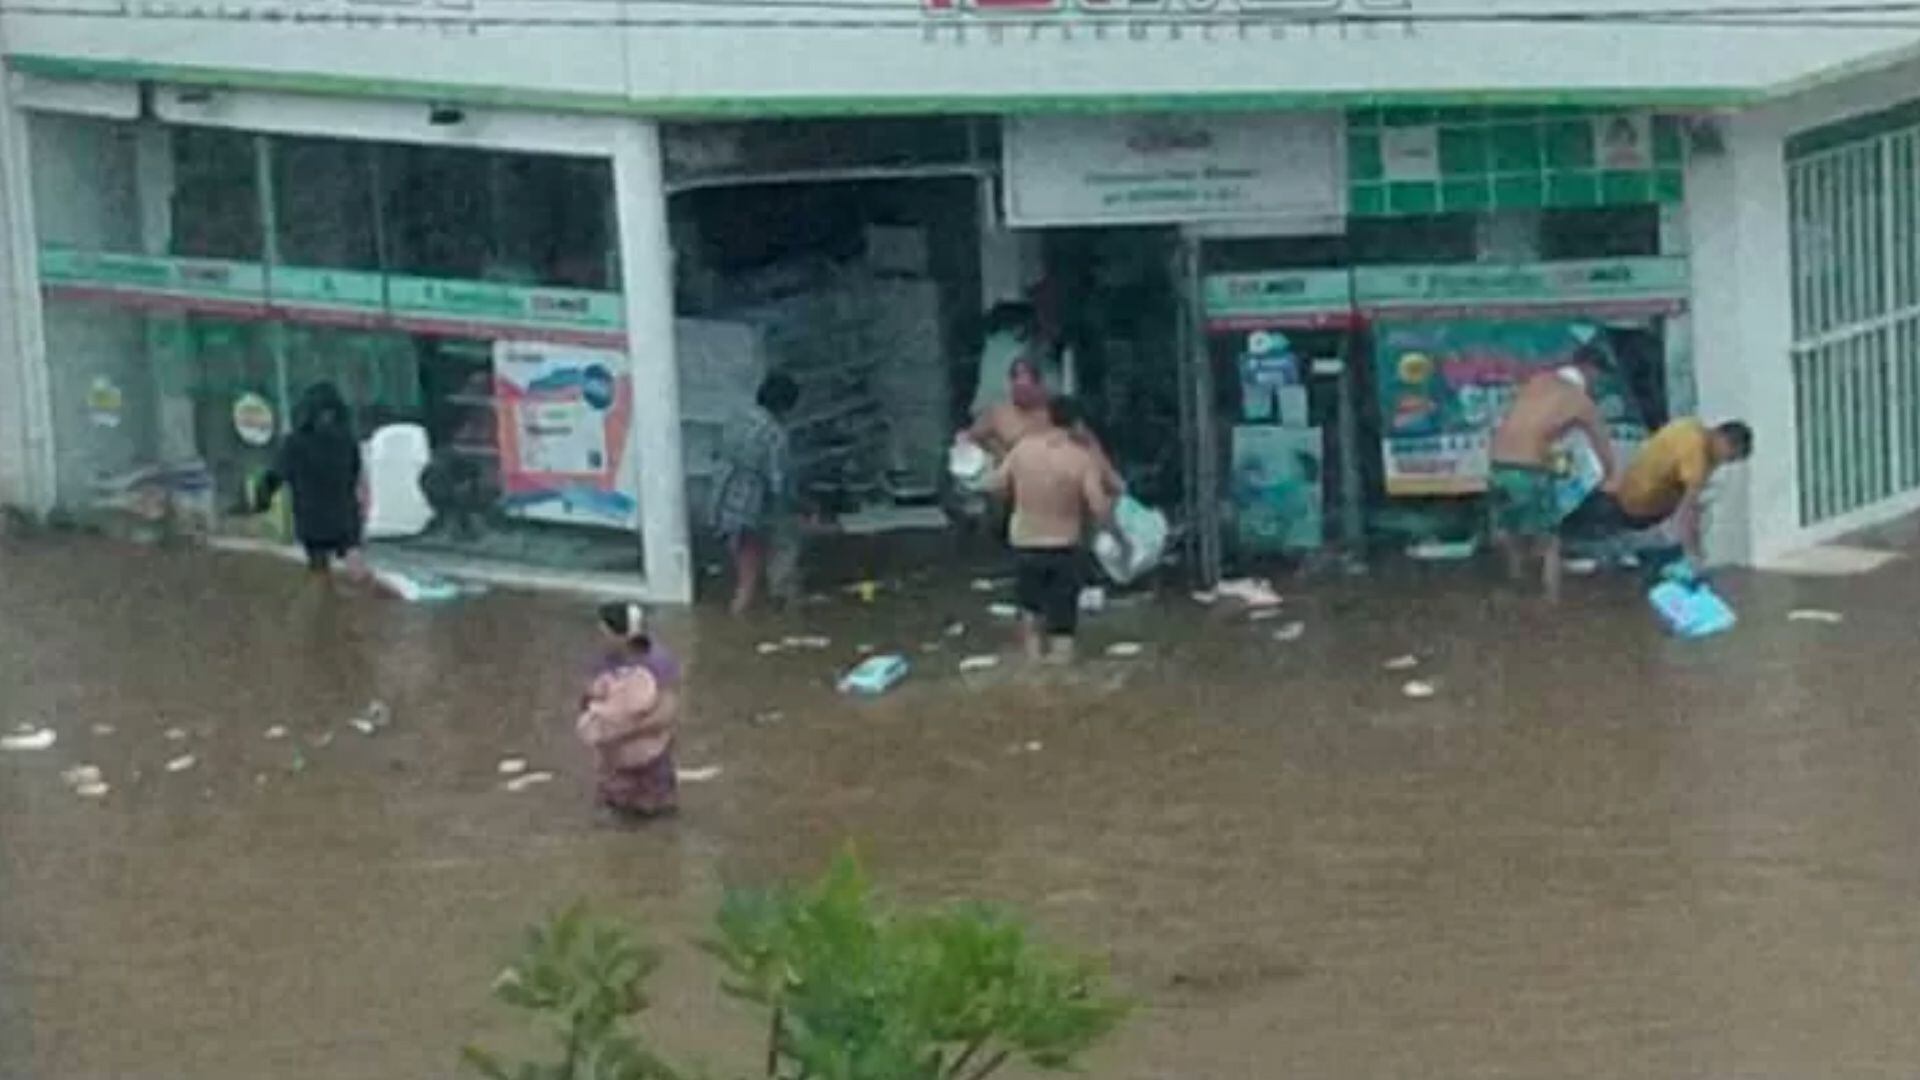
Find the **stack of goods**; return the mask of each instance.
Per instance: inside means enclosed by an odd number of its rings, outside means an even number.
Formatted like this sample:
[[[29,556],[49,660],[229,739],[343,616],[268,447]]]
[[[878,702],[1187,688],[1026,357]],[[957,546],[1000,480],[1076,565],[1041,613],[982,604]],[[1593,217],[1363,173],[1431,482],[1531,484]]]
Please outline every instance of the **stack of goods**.
[[[875,320],[871,336],[879,356],[874,387],[888,420],[889,492],[907,501],[930,499],[936,494],[953,425],[950,379],[942,334],[939,287],[931,281],[896,279],[873,283]]]

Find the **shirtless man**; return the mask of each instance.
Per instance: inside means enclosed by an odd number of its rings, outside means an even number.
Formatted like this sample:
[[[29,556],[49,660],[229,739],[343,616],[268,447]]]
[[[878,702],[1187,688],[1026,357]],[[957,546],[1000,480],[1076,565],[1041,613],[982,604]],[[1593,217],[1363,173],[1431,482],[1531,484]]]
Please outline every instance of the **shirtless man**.
[[[1044,427],[1029,433],[1015,445],[988,482],[990,492],[1011,498],[1013,508],[1008,537],[1015,551],[1017,600],[1022,612],[1021,641],[1029,660],[1048,658],[1061,663],[1072,661],[1078,621],[1082,546],[1090,525],[1111,528],[1114,504],[1104,460],[1073,434],[1081,422],[1073,401],[1063,398],[1052,401]]]
[[[1611,438],[1588,391],[1586,378],[1579,368],[1571,365],[1532,377],[1521,386],[1511,406],[1493,435],[1490,452],[1489,493],[1498,538],[1507,555],[1510,575],[1517,581],[1522,575],[1523,560],[1529,553],[1543,560],[1542,577],[1546,597],[1553,602],[1559,599],[1562,573],[1560,526],[1565,516],[1557,499],[1556,443],[1573,431],[1584,435],[1591,444],[1603,470],[1602,489],[1612,490],[1618,472]]]
[[[963,436],[984,448],[997,459],[1004,458],[1027,433],[1046,428],[1048,421],[1048,393],[1036,366],[1023,356],[1011,362],[1008,371],[1008,399],[991,405],[977,415]]]

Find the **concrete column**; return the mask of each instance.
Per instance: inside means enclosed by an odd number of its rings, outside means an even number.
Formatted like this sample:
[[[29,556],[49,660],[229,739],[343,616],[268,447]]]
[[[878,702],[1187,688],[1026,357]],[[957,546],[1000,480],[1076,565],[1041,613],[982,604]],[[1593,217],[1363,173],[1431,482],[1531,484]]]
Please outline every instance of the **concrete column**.
[[[1688,165],[1686,226],[1693,279],[1692,348],[1701,415],[1711,423],[1737,417],[1751,424],[1757,436],[1754,457],[1746,467],[1725,472],[1717,485],[1708,540],[1709,556],[1716,562],[1761,562],[1792,546],[1799,527],[1793,389],[1791,373],[1791,283],[1788,212],[1783,140],[1776,126],[1751,113],[1725,119],[1724,150],[1694,154]]]
[[[54,452],[42,304],[38,276],[35,222],[27,129],[28,113],[15,110],[5,75],[0,75],[0,303],[4,303],[5,317],[0,320],[0,503],[43,515],[53,508],[55,487]]]
[[[682,450],[680,397],[675,343],[672,263],[658,126],[651,122],[637,122],[622,128],[614,147],[614,172],[621,273],[629,358],[635,387],[634,432],[630,450],[638,457],[641,530],[648,594],[664,602],[686,603],[692,600],[693,574]]]

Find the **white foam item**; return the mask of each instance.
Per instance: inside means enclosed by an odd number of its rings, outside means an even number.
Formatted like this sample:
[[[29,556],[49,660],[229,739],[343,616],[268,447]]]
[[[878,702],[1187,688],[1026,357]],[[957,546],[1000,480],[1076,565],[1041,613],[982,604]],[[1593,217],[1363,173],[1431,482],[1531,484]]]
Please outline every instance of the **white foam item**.
[[[436,575],[406,571],[392,568],[374,568],[370,573],[376,585],[391,595],[406,602],[430,602],[451,600],[462,596],[462,591],[456,583]]]
[[[676,770],[676,776],[677,780],[684,783],[703,783],[712,781],[719,778],[722,773],[722,768],[718,766],[709,766]]]
[[[430,441],[425,428],[416,424],[395,424],[380,428],[367,440],[363,449],[369,501],[365,528],[368,539],[391,539],[418,536],[431,524],[434,513],[420,485],[420,478],[431,457]]]
[[[57,742],[57,735],[52,728],[20,730],[0,738],[0,750],[11,751],[40,751],[49,749]]]
[[[1816,623],[1831,625],[1837,625],[1845,622],[1845,617],[1841,613],[1822,609],[1796,609],[1789,614],[1789,621]]]
[[[981,672],[997,668],[1000,663],[999,657],[992,655],[977,655],[964,658],[958,665],[959,671],[964,674]]]
[[[1107,574],[1116,584],[1128,585],[1159,564],[1165,555],[1169,529],[1166,515],[1146,506],[1130,496],[1123,496],[1115,507],[1114,526],[1128,541],[1127,557],[1123,558],[1119,543],[1108,533],[1102,532],[1094,541],[1094,554]]]
[[[1201,602],[1210,603],[1218,599],[1230,599],[1237,600],[1253,608],[1275,607],[1283,603],[1283,599],[1265,579],[1244,578],[1222,581],[1211,594],[1196,594],[1197,599],[1203,595],[1208,597]]]
[[[981,491],[993,468],[991,457],[984,448],[969,439],[960,439],[952,443],[949,449],[947,466],[949,474],[962,489],[969,491]]]

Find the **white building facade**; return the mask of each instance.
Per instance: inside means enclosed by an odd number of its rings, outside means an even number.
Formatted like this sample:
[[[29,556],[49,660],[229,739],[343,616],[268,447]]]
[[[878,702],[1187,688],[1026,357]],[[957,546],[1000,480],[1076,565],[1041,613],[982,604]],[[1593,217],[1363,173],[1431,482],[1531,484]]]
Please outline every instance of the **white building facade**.
[[[1374,368],[1382,431],[1434,404],[1383,388],[1429,345],[1477,333],[1521,350],[1556,319],[1640,357],[1654,413],[1746,418],[1759,433],[1753,466],[1721,495],[1713,543],[1719,558],[1756,563],[1920,505],[1920,23],[1858,10],[1824,16],[1800,2],[1713,9],[1677,0],[1330,0],[1116,5],[1085,0],[413,0],[61,0],[0,14],[0,279],[8,310],[0,351],[0,502],[44,515],[110,501],[116,479],[196,462],[188,487],[219,518],[242,501],[309,384],[332,381],[369,422],[401,417],[428,428],[442,505],[505,504],[526,528],[453,545],[468,559],[671,601],[693,594],[697,507],[714,409],[758,373],[720,373],[735,352],[777,353],[810,384],[808,459],[855,490],[864,460],[904,487],[950,429],[943,404],[914,396],[939,367],[886,373],[901,340],[962,354],[954,311],[1019,295],[1044,263],[1090,259],[1084,277],[1123,292],[1128,246],[1160,229],[1175,255],[1166,367],[1183,369],[1179,422],[1224,448],[1211,396],[1252,338],[1277,332]],[[1432,425],[1384,442],[1379,487],[1402,498],[1470,491],[1473,448]],[[789,253],[858,235],[859,253],[800,287]],[[1106,370],[1121,372],[1158,339],[1106,326]],[[1151,407],[1110,373],[1114,415]],[[1229,465],[1186,464],[1186,483],[1219,486]]]

